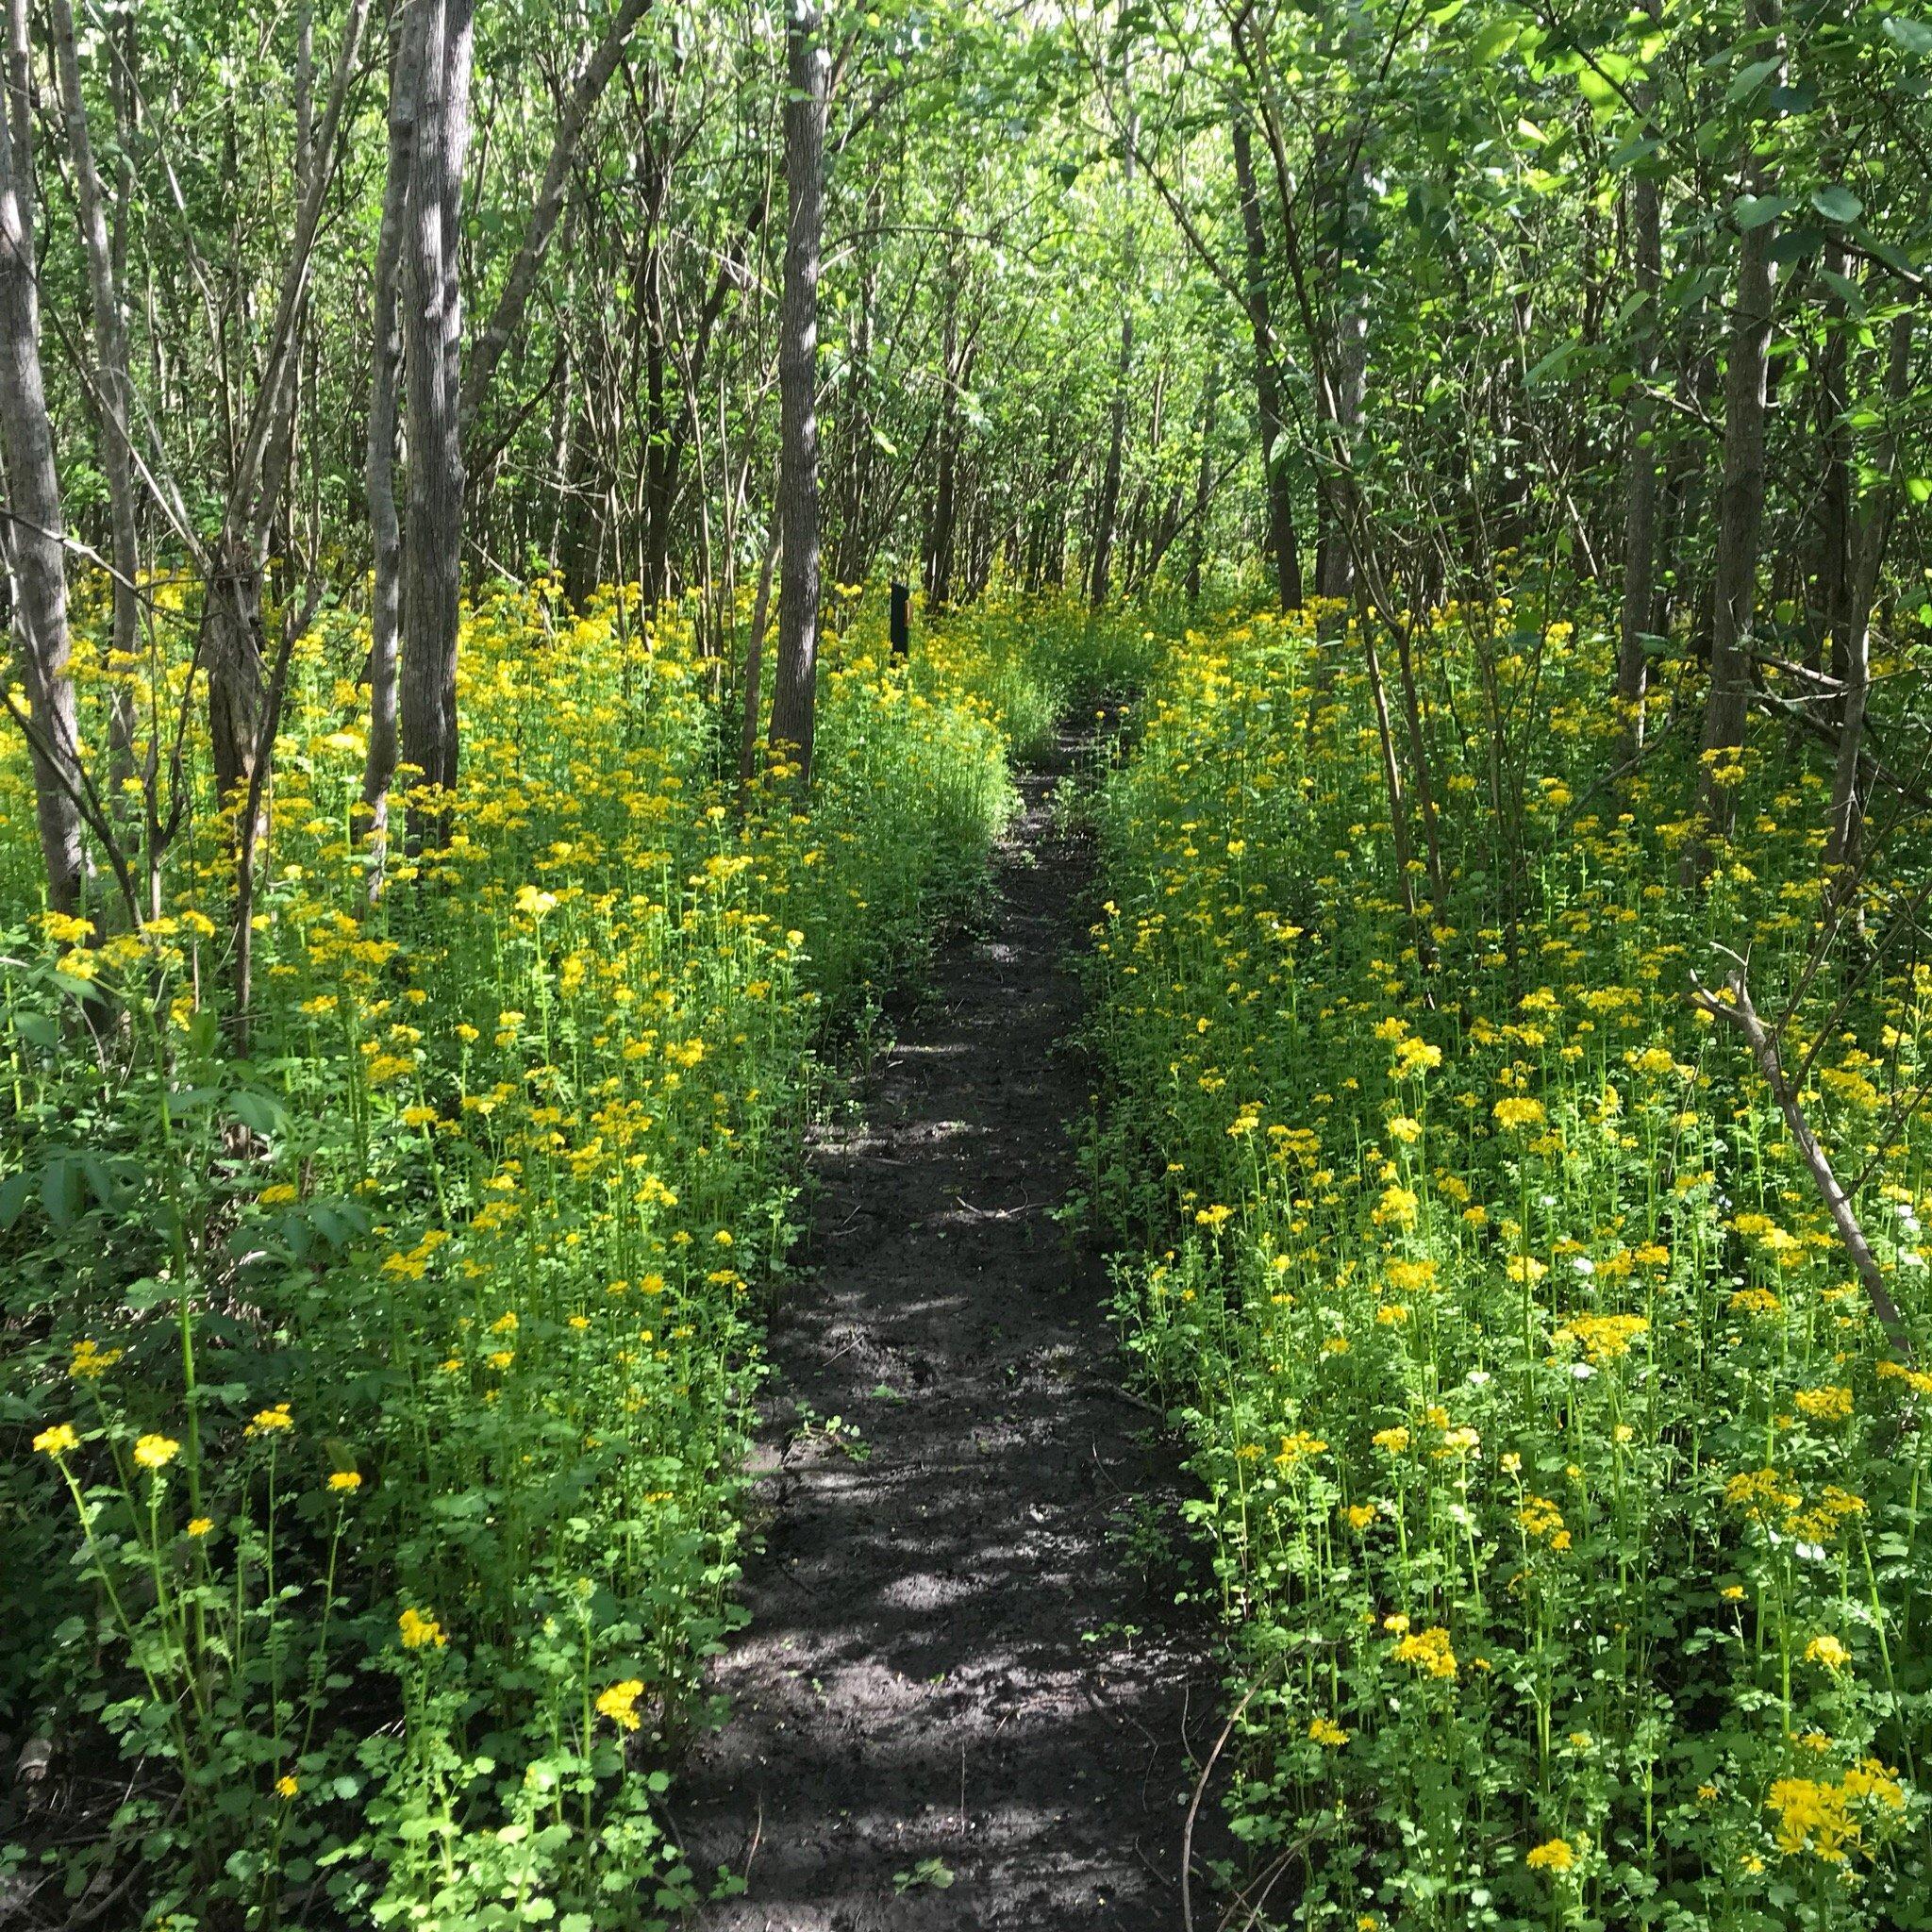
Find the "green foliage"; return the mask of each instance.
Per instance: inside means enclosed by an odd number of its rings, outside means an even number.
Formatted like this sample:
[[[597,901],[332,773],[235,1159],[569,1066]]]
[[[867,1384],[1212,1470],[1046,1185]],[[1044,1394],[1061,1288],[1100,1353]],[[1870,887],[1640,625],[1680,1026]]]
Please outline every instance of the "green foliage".
[[[1410,908],[1391,866],[1376,730],[1356,635],[1340,661],[1303,620],[1225,621],[1174,650],[1099,808],[1108,902],[1098,928],[1093,1037],[1107,1074],[1093,1179],[1124,1241],[1119,1311],[1131,1344],[1191,1444],[1220,1608],[1238,1632],[1247,1701],[1232,1816],[1242,1840],[1309,1928],[1577,1925],[1906,1927],[1928,1924],[1925,1620],[1932,1605],[1922,1411],[1932,1379],[1895,1349],[1868,1304],[1791,1136],[1747,1054],[1681,997],[1713,931],[1748,955],[1761,1001],[1806,988],[1785,1041],[1810,1118],[1853,1177],[1864,1224],[1913,1334],[1928,1332],[1923,1219],[1932,1207],[1925,1124],[1890,1103],[1921,1081],[1932,980],[1905,957],[1871,981],[1806,974],[1818,901],[1816,810],[1825,779],[1768,724],[1732,762],[1740,827],[1703,899],[1669,887],[1695,824],[1691,772],[1663,757],[1613,784],[1621,720],[1602,701],[1607,636],[1588,597],[1529,582],[1417,632],[1427,741],[1443,795],[1444,898]],[[1482,716],[1484,680],[1522,732],[1509,757],[1457,723]],[[1909,920],[1909,888],[1865,887],[1874,935]]]
[[[7,1022],[0,1249],[10,1344],[0,1417],[12,1444],[1,1529],[12,1616],[3,1690],[11,1722],[61,1740],[60,1776],[81,1738],[121,1754],[125,1798],[73,1848],[14,1851],[75,1901],[130,1880],[147,1924],[315,1923],[625,1925],[678,1907],[699,1890],[652,1808],[679,1743],[709,1712],[703,1668],[734,1623],[740,1505],[762,1307],[783,1291],[817,1033],[916,963],[945,904],[963,896],[1011,806],[1003,709],[1041,706],[1006,616],[931,640],[911,674],[882,663],[874,612],[828,648],[818,787],[809,818],[759,785],[743,806],[715,774],[733,733],[686,638],[660,625],[647,653],[629,597],[566,617],[541,590],[492,594],[465,625],[470,771],[444,846],[397,860],[375,901],[355,819],[362,740],[341,715],[364,637],[346,625],[304,643],[258,902],[252,1058],[232,1056],[218,953],[225,822],[209,809],[138,935],[12,916],[0,978]]]

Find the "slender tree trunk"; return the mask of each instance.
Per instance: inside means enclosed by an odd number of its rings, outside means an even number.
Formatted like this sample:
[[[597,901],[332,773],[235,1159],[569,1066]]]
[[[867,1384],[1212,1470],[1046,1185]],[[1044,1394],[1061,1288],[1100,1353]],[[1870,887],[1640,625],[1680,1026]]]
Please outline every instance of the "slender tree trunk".
[[[1123,314],[1119,350],[1111,405],[1108,450],[1095,505],[1089,589],[1091,605],[1097,609],[1106,602],[1110,587],[1111,559],[1123,475],[1128,381],[1131,372],[1134,340],[1133,319],[1130,309]],[[1128,298],[1123,289],[1124,307]]]
[[[824,15],[821,0],[790,0],[787,38],[788,91],[784,112],[788,227],[780,327],[781,447],[778,523],[782,546],[777,674],[770,730],[773,750],[796,764],[800,796],[808,792],[815,724],[820,574],[818,431],[815,404],[819,282],[823,221],[824,153],[830,62],[824,42]]]
[[[1222,373],[1219,359],[1210,360],[1203,383],[1200,435],[1201,442],[1191,518],[1191,529],[1185,593],[1191,605],[1199,602],[1203,589],[1203,573],[1208,542],[1208,518],[1213,485],[1213,445]]]
[[[1135,339],[1132,303],[1135,295],[1136,256],[1131,226],[1124,247],[1119,298],[1122,309],[1119,350],[1111,403],[1108,450],[1095,505],[1089,575],[1090,605],[1097,610],[1109,593],[1111,555],[1116,534],[1123,477],[1129,382],[1132,370]],[[1123,133],[1121,160],[1124,190],[1131,196],[1138,135],[1138,115],[1130,109]],[[1123,94],[1131,101],[1131,67],[1126,31],[1126,7],[1121,7],[1121,85]]]
[[[1643,641],[1652,625],[1656,596],[1656,529],[1659,479],[1652,441],[1653,406],[1649,391],[1657,366],[1657,299],[1662,279],[1658,187],[1655,175],[1645,171],[1633,180],[1629,204],[1635,285],[1641,301],[1636,340],[1636,379],[1629,391],[1624,515],[1624,558],[1618,666],[1618,695],[1627,720],[1631,751],[1642,748],[1649,660]],[[1646,77],[1635,96],[1639,111],[1647,116],[1655,103],[1655,85]],[[1662,0],[1649,0],[1649,10],[1655,20]]]
[[[754,777],[762,697],[763,647],[770,608],[774,575],[780,544],[775,535],[765,549],[753,604],[743,668],[742,709],[739,763],[741,787],[748,787]]]
[[[47,878],[48,903],[58,912],[75,914],[82,905],[85,882],[76,708],[71,676],[64,561],[64,523],[40,354],[25,0],[9,0],[5,112],[0,114],[0,452],[9,498],[4,549],[13,581],[13,630],[22,683],[28,699],[37,823]]]
[[[1392,852],[1404,906],[1411,923],[1419,924],[1411,845],[1400,763],[1389,711],[1386,686],[1374,639],[1372,619],[1365,607],[1360,613],[1361,642],[1376,720],[1384,779],[1391,817]]]
[[[1876,475],[1858,520],[1845,641],[1844,695],[1825,854],[1827,871],[1857,867],[1862,837],[1863,808],[1858,778],[1871,679],[1871,637],[1873,614],[1893,508],[1891,490],[1898,463],[1896,419],[1909,389],[1913,312],[1908,307],[1892,319],[1885,383],[1886,423],[1874,459]]]
[[[1817,425],[1823,456],[1815,629],[1807,654],[1813,669],[1828,667],[1836,677],[1846,678],[1854,577],[1852,515],[1851,434],[1848,424],[1846,303],[1834,291],[1824,305],[1825,338],[1819,359]],[[1828,240],[1821,257],[1824,268],[1842,277],[1849,274],[1850,258],[1841,240]]]
[[[957,282],[948,292],[942,353],[943,384],[937,441],[937,473],[927,552],[927,607],[935,611],[946,608],[952,602],[956,542],[959,426],[958,395],[973,353],[970,347],[962,362],[958,343]]]
[[[1337,441],[1349,442],[1359,423],[1366,380],[1367,350],[1367,315],[1359,301],[1346,307],[1337,320],[1334,394],[1335,415],[1332,435]],[[1318,591],[1322,596],[1345,603],[1354,593],[1354,562],[1343,524],[1343,512],[1337,506],[1330,516]]]
[[[399,709],[402,758],[428,787],[454,788],[458,739],[453,699],[459,615],[463,473],[458,370],[461,326],[456,241],[468,121],[469,0],[416,0],[419,19],[416,58],[416,136],[410,167],[403,252],[405,355],[408,442],[408,476],[402,594],[403,656]],[[412,841],[432,824],[412,820]]]
[[[1274,347],[1268,281],[1268,252],[1260,201],[1253,163],[1251,132],[1245,113],[1237,112],[1231,133],[1243,230],[1245,303],[1255,352],[1255,373],[1267,509],[1267,547],[1274,568],[1278,600],[1284,611],[1300,608],[1305,596],[1293,508],[1278,361]]]
[[[402,592],[402,540],[394,486],[400,354],[398,282],[415,142],[417,43],[406,8],[391,47],[388,165],[374,272],[371,399],[365,448],[365,485],[373,551],[370,666],[371,719],[362,793],[372,845],[371,895],[380,892],[386,855],[390,793],[398,758],[398,677]]]
[[[1760,220],[1740,233],[1733,322],[1725,381],[1725,424],[1714,574],[1709,691],[1705,718],[1699,795],[1702,832],[1688,856],[1690,876],[1701,877],[1709,864],[1708,840],[1727,836],[1732,821],[1735,780],[1729,774],[1744,741],[1765,483],[1767,389],[1775,277],[1771,250],[1774,222]],[[1745,173],[1749,194],[1760,199],[1775,192],[1772,172],[1753,155]],[[1768,26],[1774,18],[1774,0],[1753,0],[1750,24],[1755,29]]]
[[[856,279],[858,293],[846,375],[843,434],[845,451],[835,569],[839,583],[862,582],[873,556],[866,526],[875,461],[872,398],[874,345],[877,324],[880,263],[875,236],[884,219],[884,184],[876,177],[868,188],[864,221],[858,240]]]
[[[209,558],[210,574],[205,587],[201,638],[208,682],[210,761],[218,798],[228,802],[249,786],[256,759],[261,709],[263,676],[261,613],[262,581],[255,550],[239,532],[223,531]]]
[[[132,392],[128,370],[123,289],[82,90],[71,0],[52,0],[50,14],[64,123],[87,268],[94,327],[95,385],[102,429],[102,459],[108,498],[112,565],[110,658],[114,786],[112,802],[117,819],[125,819],[131,807],[119,780],[131,774],[134,728],[132,698],[127,679],[135,661],[140,616],[137,578],[140,562],[136,481],[130,432]]]

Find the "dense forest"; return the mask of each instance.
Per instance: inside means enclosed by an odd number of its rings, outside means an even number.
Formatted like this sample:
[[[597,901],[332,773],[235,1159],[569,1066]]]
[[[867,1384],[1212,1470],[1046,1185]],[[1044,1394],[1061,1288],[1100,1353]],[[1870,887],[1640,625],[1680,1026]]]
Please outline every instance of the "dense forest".
[[[1444,1932],[1453,1927],[1932,1928],[1932,1302],[1924,1219],[1932,1213],[1932,13],[1921,0],[0,0],[0,584],[11,642],[0,698],[0,1927],[1099,1926]]]

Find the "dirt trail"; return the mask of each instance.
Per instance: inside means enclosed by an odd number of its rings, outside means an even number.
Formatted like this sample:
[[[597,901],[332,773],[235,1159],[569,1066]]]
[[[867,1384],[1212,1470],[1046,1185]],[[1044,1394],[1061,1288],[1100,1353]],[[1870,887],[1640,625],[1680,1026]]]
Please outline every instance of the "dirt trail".
[[[824,1139],[813,1158],[823,1190],[806,1258],[815,1265],[770,1338],[776,1394],[767,1422],[764,1547],[747,1565],[748,1628],[715,1672],[734,1717],[698,1749],[671,1803],[694,1871],[749,1873],[746,1893],[698,1914],[703,1932],[809,1932],[1178,1927],[1182,1818],[1197,1758],[1213,1740],[1216,1674],[1204,1621],[1173,1608],[1177,1571],[1130,1544],[1136,1522],[1172,1522],[1177,1491],[1171,1455],[1150,1445],[1150,1417],[1121,1395],[1098,1256],[1073,1248],[1051,1212],[1075,1179],[1067,1131],[1085,1103],[1084,1071],[1067,1043],[1079,1004],[1062,958],[1076,940],[1083,852],[1053,828],[1051,791],[1073,756],[1069,743],[1024,782],[1025,808],[998,863],[999,908],[986,931],[953,941],[935,962],[932,993],[868,1088],[863,1126]],[[950,1887],[893,1882],[934,1858],[954,1875]],[[824,1432],[833,1416],[861,1434],[848,1449]]]

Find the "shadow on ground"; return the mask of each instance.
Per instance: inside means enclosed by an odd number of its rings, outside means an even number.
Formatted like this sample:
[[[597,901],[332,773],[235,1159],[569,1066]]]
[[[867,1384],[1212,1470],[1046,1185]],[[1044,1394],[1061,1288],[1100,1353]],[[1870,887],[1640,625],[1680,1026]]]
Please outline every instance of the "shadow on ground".
[[[704,1932],[873,1932],[873,1928],[1099,1928],[1159,1932],[1177,1927],[1184,1809],[1213,1734],[1218,1673],[1204,1619],[1173,1607],[1178,1572],[1135,1528],[1173,1520],[1178,1487],[1171,1452],[1155,1443],[1150,1417],[1121,1392],[1099,1257],[1072,1245],[1051,1213],[1075,1180],[1068,1130],[1087,1100],[1082,1064],[1068,1043],[1079,1005],[1063,956],[1076,943],[1084,854],[1053,827],[1051,790],[1074,753],[1066,743],[1024,786],[1025,809],[1000,858],[998,910],[984,932],[950,943],[935,963],[933,993],[869,1088],[864,1126],[824,1140],[813,1156],[822,1189],[808,1259],[817,1267],[771,1334],[775,1396],[766,1424],[763,1551],[749,1560],[744,1595],[753,1621],[714,1674],[734,1709],[726,1728],[699,1744],[673,1800],[673,1818],[695,1871],[745,1875],[746,1890],[698,1914]],[[953,1874],[950,1887],[894,1884],[930,1859]]]

